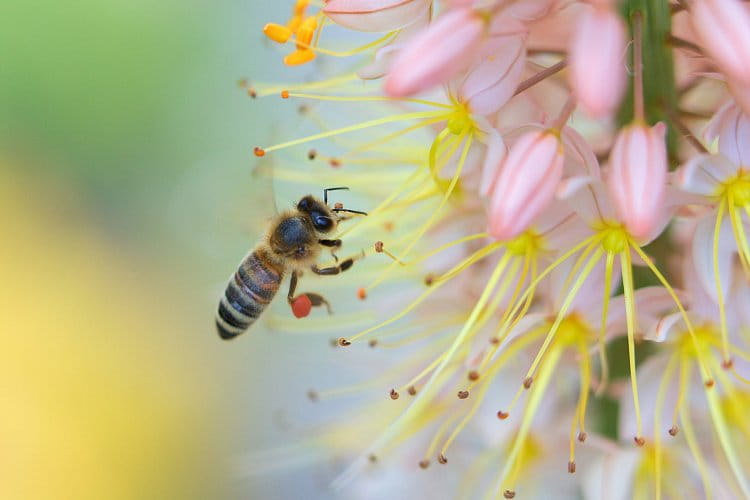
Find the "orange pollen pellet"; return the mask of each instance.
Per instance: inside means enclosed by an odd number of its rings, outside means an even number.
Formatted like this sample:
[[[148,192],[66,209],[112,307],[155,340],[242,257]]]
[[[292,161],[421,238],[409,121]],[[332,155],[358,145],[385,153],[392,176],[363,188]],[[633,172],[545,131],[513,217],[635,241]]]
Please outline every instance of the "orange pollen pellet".
[[[288,27],[284,26],[274,23],[267,23],[263,29],[263,33],[270,39],[278,43],[286,43],[293,34],[293,30]]]
[[[289,97],[289,91],[287,90],[282,90],[280,94],[283,99],[288,99]]]
[[[366,289],[364,288],[359,288],[357,292],[357,295],[360,300],[362,300],[366,299],[367,295]]]
[[[259,157],[263,157],[265,154],[265,150],[259,147],[255,147],[254,150],[254,152],[255,156]]]
[[[398,399],[400,395],[399,394],[395,389],[391,389],[390,393],[390,397],[392,400],[396,400]]]
[[[460,399],[467,399],[469,396],[469,391],[461,390],[463,391],[458,391],[457,396]]]

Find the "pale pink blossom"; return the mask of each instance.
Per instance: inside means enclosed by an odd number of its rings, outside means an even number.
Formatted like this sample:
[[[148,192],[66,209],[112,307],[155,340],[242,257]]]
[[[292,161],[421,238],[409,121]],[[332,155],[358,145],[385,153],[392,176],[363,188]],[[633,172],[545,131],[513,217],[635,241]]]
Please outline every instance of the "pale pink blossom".
[[[411,95],[447,81],[469,67],[474,60],[474,56],[481,43],[487,22],[474,10],[467,8],[456,8],[443,14],[430,26],[416,37],[399,53],[385,81],[385,90],[387,94],[397,97]]]
[[[431,0],[329,0],[322,10],[331,20],[340,25],[354,30],[368,32],[383,32],[395,30],[411,24],[428,10],[432,2]]]
[[[504,23],[503,32],[491,36],[484,42],[479,50],[477,61],[461,79],[458,87],[457,95],[460,101],[467,104],[471,112],[485,116],[493,113],[500,109],[512,96],[520,82],[526,58],[525,43],[527,29],[519,22],[509,18]]]
[[[610,156],[611,170],[607,183],[620,220],[624,222],[630,234],[637,239],[647,238],[658,224],[664,208],[667,174],[667,160],[665,140],[666,126],[661,122],[650,128],[643,124],[636,123],[623,128],[617,137]]]
[[[556,133],[549,130],[529,132],[520,137],[510,150],[502,165],[491,195],[488,217],[489,234],[499,239],[510,239],[522,233],[547,206],[552,200],[562,176],[564,158],[562,142]]]
[[[744,86],[750,86],[750,19],[750,14],[741,0],[702,0],[690,2],[690,14],[693,26],[705,50],[723,73]]]
[[[582,108],[592,117],[599,118],[610,116],[616,111],[626,87],[626,75],[624,59],[626,42],[626,29],[623,21],[614,9],[588,8],[581,14],[569,48],[570,68],[570,84]]]

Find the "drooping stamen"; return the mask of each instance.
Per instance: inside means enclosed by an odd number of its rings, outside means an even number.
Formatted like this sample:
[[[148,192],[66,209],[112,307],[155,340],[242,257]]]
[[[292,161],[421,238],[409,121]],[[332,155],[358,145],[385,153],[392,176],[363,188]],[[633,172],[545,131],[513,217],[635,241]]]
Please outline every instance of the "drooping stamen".
[[[447,104],[422,99],[410,98],[401,98],[382,96],[339,96],[320,94],[313,94],[287,91],[289,97],[303,98],[307,99],[325,101],[348,102],[407,102],[445,109],[453,109],[454,106]]]
[[[724,203],[723,198],[719,203],[714,229],[712,250],[713,262],[713,266],[719,311],[722,348],[722,355],[725,362],[730,359],[726,315],[726,311],[720,274],[719,273],[719,243],[721,224],[723,219]]]
[[[637,445],[642,446],[643,438],[643,432],[637,381],[635,351],[635,343],[634,334],[637,326],[636,321],[634,298],[634,287],[633,282],[631,257],[629,248],[627,248],[620,253],[621,268],[623,283],[623,290],[625,305],[627,333],[629,365],[635,415],[636,415],[636,433],[635,440]]]
[[[655,408],[654,425],[654,450],[655,499],[660,500],[662,492],[662,451],[661,438],[663,430],[662,427],[662,414],[667,387],[673,375],[679,361],[679,351],[671,355],[663,374],[659,386]]]
[[[601,396],[604,392],[608,384],[609,376],[609,370],[608,361],[606,353],[606,331],[612,285],[614,262],[615,255],[614,252],[607,252],[605,267],[605,277],[603,298],[602,305],[602,313],[600,329],[598,337],[598,347],[601,373],[599,384],[596,391],[597,396]]]
[[[579,338],[578,347],[580,359],[580,375],[581,379],[580,384],[579,402],[577,407],[579,434],[585,436],[586,434],[585,418],[591,383],[591,369],[588,349],[584,338]]]
[[[707,464],[699,445],[696,436],[690,417],[688,406],[688,402],[685,400],[679,409],[680,420],[683,426],[685,438],[692,455],[695,460],[701,479],[704,491],[705,498],[709,499],[713,498]],[[687,365],[689,371],[689,363],[683,363]]]

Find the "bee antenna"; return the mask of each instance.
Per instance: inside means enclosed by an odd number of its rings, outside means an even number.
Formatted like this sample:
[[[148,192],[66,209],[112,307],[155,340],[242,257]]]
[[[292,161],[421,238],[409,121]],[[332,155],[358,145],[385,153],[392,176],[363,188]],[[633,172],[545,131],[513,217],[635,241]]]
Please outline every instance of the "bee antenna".
[[[326,188],[323,190],[324,194],[324,201],[327,205],[328,201],[328,192],[330,191],[345,190],[349,190],[349,187],[334,187],[330,188]]]

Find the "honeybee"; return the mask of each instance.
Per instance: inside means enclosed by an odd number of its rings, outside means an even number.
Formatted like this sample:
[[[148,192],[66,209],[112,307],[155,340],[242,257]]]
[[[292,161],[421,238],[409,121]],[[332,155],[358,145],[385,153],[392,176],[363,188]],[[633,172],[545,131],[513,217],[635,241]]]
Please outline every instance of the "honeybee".
[[[353,215],[368,215],[364,212],[344,208],[340,203],[332,208],[328,206],[328,192],[349,189],[345,187],[324,188],[323,201],[311,195],[301,198],[294,209],[281,213],[270,223],[264,239],[243,259],[234,275],[230,280],[220,301],[215,320],[219,336],[226,340],[232,339],[244,332],[254,323],[275,296],[286,273],[291,272],[290,284],[287,299],[296,317],[306,316],[311,307],[324,306],[331,312],[330,303],[322,296],[315,293],[305,293],[294,297],[299,277],[307,269],[318,275],[335,275],[348,270],[361,255],[339,261],[334,252],[342,246],[341,239],[326,239],[321,237],[335,230],[339,222],[350,219]],[[336,260],[336,266],[319,268],[316,263],[323,247],[331,248],[331,253]]]

